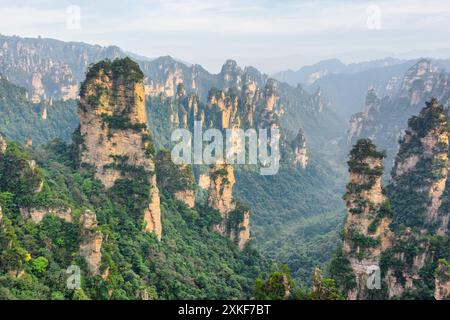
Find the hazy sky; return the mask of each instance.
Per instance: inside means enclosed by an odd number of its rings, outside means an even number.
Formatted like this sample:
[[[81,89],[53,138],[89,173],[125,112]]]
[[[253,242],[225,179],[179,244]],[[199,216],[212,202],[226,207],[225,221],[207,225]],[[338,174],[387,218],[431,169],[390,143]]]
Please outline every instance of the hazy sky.
[[[0,33],[10,35],[50,37],[68,41],[79,41],[103,45],[117,45],[126,50],[150,57],[169,55],[189,62],[201,64],[211,72],[218,72],[224,61],[229,58],[237,60],[240,65],[252,65],[268,73],[290,68],[295,69],[324,58],[337,57],[347,62],[358,61],[391,55],[403,57],[423,55],[450,56],[450,23],[450,0],[386,0],[382,1],[356,0],[283,0],[279,1],[253,0],[192,0],[180,1],[166,0],[108,1],[23,0],[19,1],[0,0]]]

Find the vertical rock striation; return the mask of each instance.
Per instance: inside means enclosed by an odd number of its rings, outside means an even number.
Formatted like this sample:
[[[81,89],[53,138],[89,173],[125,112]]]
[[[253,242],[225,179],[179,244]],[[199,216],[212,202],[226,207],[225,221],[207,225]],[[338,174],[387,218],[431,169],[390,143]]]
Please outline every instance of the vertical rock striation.
[[[300,128],[298,133],[294,141],[294,156],[293,165],[298,164],[302,167],[301,168],[305,169],[308,163],[308,158],[309,160],[308,154],[306,140],[303,129]]]
[[[81,241],[79,250],[79,254],[84,257],[88,266],[89,270],[92,275],[98,274],[102,256],[101,251],[102,242],[103,238],[102,233],[98,230],[97,225],[97,221],[95,213],[87,209],[80,217],[81,233]]]
[[[388,284],[388,293],[390,297],[399,297],[407,295],[417,296],[428,295],[427,290],[432,291],[435,283],[428,280],[424,275],[427,269],[436,264],[438,259],[445,258],[450,254],[450,245],[448,241],[448,227],[449,214],[448,205],[448,154],[449,148],[447,120],[443,107],[433,98],[420,113],[409,120],[407,129],[404,136],[400,142],[400,149],[397,155],[393,170],[388,194],[391,200],[394,213],[394,217],[392,227],[398,234],[395,245],[390,251],[385,254],[387,263],[386,280]]]
[[[350,181],[347,187],[347,192],[344,197],[348,210],[343,233],[343,244],[342,251],[350,263],[353,273],[355,286],[347,292],[348,299],[368,299],[371,295],[367,285],[368,274],[371,268],[379,267],[381,252],[390,246],[391,236],[389,229],[390,219],[386,199],[382,192],[381,179],[383,171],[383,160],[385,154],[377,150],[370,140],[362,139],[354,146],[350,153],[349,165]]]
[[[220,223],[213,226],[213,230],[224,236],[228,237],[238,245],[241,250],[243,250],[250,239],[250,228],[249,223],[250,213],[250,209],[244,205],[234,200],[232,195],[235,179],[232,166],[227,164],[216,164],[210,168],[209,174],[210,178],[210,182],[207,203],[208,207],[216,210],[220,213],[221,219]]]
[[[442,259],[438,262],[438,266],[435,275],[435,285],[434,298],[437,300],[443,300],[450,299],[450,264],[446,261]]]
[[[356,278],[351,288],[347,288],[349,298],[354,299],[386,298],[431,299],[447,299],[449,295],[448,259],[450,258],[449,221],[449,184],[448,178],[449,158],[448,121],[445,109],[433,98],[427,103],[418,116],[413,116],[408,122],[408,127],[400,141],[400,146],[391,175],[391,180],[384,195],[381,188],[382,161],[383,157],[368,140],[359,140],[350,155],[350,181],[345,199],[347,203],[348,214],[343,233],[344,238],[342,252],[338,251],[335,260],[342,265],[348,263],[349,274],[355,274]],[[368,290],[364,283],[364,274],[370,264],[380,267],[381,288],[376,291]],[[343,276],[338,272],[346,269],[334,263],[335,276],[348,284],[352,278]]]
[[[81,166],[93,168],[96,178],[100,180],[106,188],[112,188],[118,180],[129,179],[142,179],[149,189],[148,205],[143,214],[146,230],[155,232],[158,238],[161,238],[161,231],[159,193],[156,182],[152,143],[148,128],[148,124],[145,106],[143,75],[138,65],[126,57],[125,59],[110,61],[106,60],[98,63],[90,68],[85,81],[81,84],[80,99],[80,133],[83,142],[79,145]]]

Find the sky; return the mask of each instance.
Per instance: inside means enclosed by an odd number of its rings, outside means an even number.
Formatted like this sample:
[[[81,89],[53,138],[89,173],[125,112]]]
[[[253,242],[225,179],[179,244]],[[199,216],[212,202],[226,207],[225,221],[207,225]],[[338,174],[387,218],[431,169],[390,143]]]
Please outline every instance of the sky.
[[[264,0],[162,0],[108,1],[24,0],[19,1],[0,0],[0,33],[6,35],[17,35],[27,37],[42,37],[104,45],[116,45],[125,50],[151,58],[168,55],[187,62],[200,64],[212,72],[218,72],[226,59],[235,59],[241,66],[251,65],[269,74],[286,69],[297,70],[302,66],[330,58],[338,58],[347,63],[363,61],[390,56],[405,58],[431,56],[439,58],[450,57],[450,0],[444,0],[289,0],[270,1]]]

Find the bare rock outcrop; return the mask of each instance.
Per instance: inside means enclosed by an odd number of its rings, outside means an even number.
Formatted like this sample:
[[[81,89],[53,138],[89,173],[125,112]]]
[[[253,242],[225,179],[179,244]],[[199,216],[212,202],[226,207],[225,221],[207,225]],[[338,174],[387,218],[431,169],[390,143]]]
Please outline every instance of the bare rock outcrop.
[[[195,204],[195,194],[194,190],[179,190],[181,191],[176,191],[174,194],[175,199],[176,199],[186,204],[186,206],[190,208],[194,208]]]
[[[368,277],[372,269],[379,268],[381,253],[391,246],[392,235],[389,229],[391,219],[387,201],[382,191],[381,178],[383,171],[383,160],[385,154],[377,150],[370,140],[363,139],[358,141],[350,153],[349,165],[350,181],[347,187],[347,192],[344,197],[347,207],[347,216],[344,227],[342,251],[350,263],[354,278],[355,286],[347,292],[347,297],[352,300],[359,299],[367,299],[369,295],[367,284]]]
[[[294,142],[294,151],[295,155],[294,156],[293,163],[294,165],[299,164],[301,168],[305,169],[307,166],[309,158],[308,153],[306,140],[305,135],[303,129],[300,128]]]
[[[436,99],[432,99],[421,112],[418,117],[414,117],[410,119],[408,128],[400,142],[400,148],[392,173],[391,184],[401,190],[415,194],[420,198],[424,197],[428,201],[425,212],[423,225],[439,224],[440,234],[444,234],[447,230],[449,212],[440,212],[448,175],[448,150],[449,142],[446,118],[442,108]],[[411,183],[413,177],[424,170],[434,171],[434,175],[424,179],[420,185]]]
[[[145,175],[144,179],[149,189],[149,204],[143,215],[147,231],[154,231],[159,239],[161,236],[161,226],[160,217],[159,194],[155,176],[155,167],[153,157],[153,147],[148,128],[143,81],[143,75],[137,64],[126,57],[125,59],[110,61],[106,60],[98,63],[90,68],[85,81],[81,86],[80,95],[80,133],[83,141],[80,146],[80,158],[81,166],[87,166],[94,169],[96,178],[100,180],[107,189],[114,186],[116,181],[120,179],[131,179],[133,174]]]
[[[400,297],[406,294],[414,294],[426,281],[422,275],[423,268],[445,257],[434,252],[448,253],[450,249],[442,240],[440,245],[430,241],[430,237],[440,238],[448,236],[449,211],[448,206],[448,169],[449,163],[448,159],[449,145],[447,123],[447,118],[443,108],[436,99],[431,99],[419,115],[411,118],[408,123],[408,127],[400,143],[400,147],[393,170],[388,194],[395,212],[393,226],[400,234],[396,239],[386,276],[389,297]],[[416,250],[407,256],[404,253],[404,248],[412,247]],[[400,271],[397,265],[403,265]]]
[[[72,213],[70,208],[64,208],[20,208],[20,212],[22,216],[26,219],[31,219],[35,223],[39,223],[43,220],[45,216],[50,215],[61,219],[68,223],[72,223],[73,221]]]
[[[95,213],[87,209],[80,217],[81,235],[81,240],[79,251],[80,256],[84,257],[89,269],[89,272],[93,275],[98,274],[102,257],[101,250],[102,243],[103,237],[102,233],[98,230],[96,217]]]
[[[175,164],[172,160],[170,152],[166,150],[160,150],[157,155],[156,159],[157,179],[157,183],[160,188],[173,196],[177,200],[184,203],[188,208],[194,208],[196,199],[195,190],[195,181],[191,166],[187,164]]]
[[[3,154],[6,152],[7,148],[7,143],[3,136],[1,134],[0,136],[0,153]]]
[[[435,289],[434,296],[436,300],[450,300],[450,264],[444,260],[440,260],[435,274]]]
[[[235,179],[232,166],[227,164],[216,164],[210,168],[209,174],[210,180],[207,203],[208,206],[213,209],[218,210],[221,216],[221,222],[213,226],[213,231],[217,232],[224,236],[227,236],[237,244],[242,251],[250,239],[250,228],[249,224],[250,212],[249,208],[233,199],[233,187],[235,183]]]

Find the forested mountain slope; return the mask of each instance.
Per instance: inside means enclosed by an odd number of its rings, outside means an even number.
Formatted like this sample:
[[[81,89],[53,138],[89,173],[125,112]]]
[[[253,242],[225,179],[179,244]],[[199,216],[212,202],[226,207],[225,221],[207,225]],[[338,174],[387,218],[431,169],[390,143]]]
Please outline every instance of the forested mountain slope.
[[[74,142],[70,145],[57,140],[37,148],[23,147],[16,143],[0,139],[0,244],[0,296],[4,299],[153,299],[242,299],[251,297],[255,278],[272,270],[272,263],[261,256],[250,245],[239,246],[231,239],[215,231],[213,227],[223,220],[217,209],[209,205],[188,204],[185,198],[176,196],[178,191],[191,189],[192,172],[168,165],[152,148],[152,138],[148,135],[146,118],[134,117],[145,114],[144,99],[122,99],[126,96],[143,94],[143,76],[137,65],[128,59],[111,62],[105,61],[93,66],[82,86],[81,99],[81,128],[74,133]],[[89,163],[89,159],[97,156],[96,149],[111,152],[110,163]],[[67,269],[72,273],[80,270],[81,282],[74,281],[74,287],[67,286]],[[124,149],[110,148],[112,143],[118,145],[135,138],[139,138],[134,145]],[[168,185],[157,179],[155,175],[171,179],[172,183]],[[111,90],[98,95],[92,93],[102,89],[104,85]],[[111,113],[109,119],[97,113],[101,109]],[[113,122],[118,111],[124,122]],[[92,131],[98,121],[103,124],[98,131]],[[154,202],[157,196],[159,215],[155,212]],[[160,223],[160,229],[148,222]],[[92,141],[97,141],[96,147],[92,149]]]

